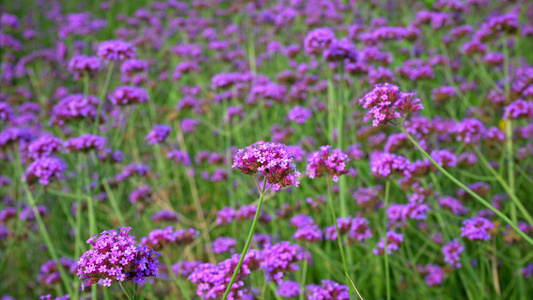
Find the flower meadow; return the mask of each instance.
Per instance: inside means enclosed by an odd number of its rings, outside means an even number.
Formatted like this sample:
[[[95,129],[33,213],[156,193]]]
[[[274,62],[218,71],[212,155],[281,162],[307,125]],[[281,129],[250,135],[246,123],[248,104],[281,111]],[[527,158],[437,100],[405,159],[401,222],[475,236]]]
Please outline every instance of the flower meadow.
[[[397,1],[285,0],[230,1],[210,0],[176,1],[74,1],[2,1],[0,8],[0,299],[284,299],[303,300],[400,299],[531,299],[533,292],[533,4],[524,1],[456,0]]]

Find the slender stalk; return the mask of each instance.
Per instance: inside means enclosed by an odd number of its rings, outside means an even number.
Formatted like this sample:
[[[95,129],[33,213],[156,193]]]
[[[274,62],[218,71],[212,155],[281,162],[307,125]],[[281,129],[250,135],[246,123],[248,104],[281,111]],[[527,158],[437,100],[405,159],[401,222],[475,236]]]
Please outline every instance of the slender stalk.
[[[507,223],[522,237],[529,243],[533,246],[533,240],[529,236],[519,229],[517,225],[512,221],[504,214],[478,195],[473,191],[449,173],[432,158],[416,141],[403,127],[399,127],[402,131],[415,146],[421,151],[424,156],[430,160],[433,165],[447,177],[456,184],[463,189],[473,197],[495,213]]]
[[[65,286],[68,294],[73,294],[67,274],[60,262],[51,239],[46,228],[38,210],[35,201],[31,192],[29,189],[27,184],[24,184],[24,188],[28,199],[32,208],[40,231],[46,245],[49,253],[56,263],[63,283]]]
[[[512,120],[506,120],[506,138],[507,136],[506,143],[507,150],[508,170],[508,184],[510,193],[514,194],[515,181],[514,170],[513,148],[512,133]],[[513,222],[517,222],[516,210],[516,206],[515,202],[511,202],[511,218]]]
[[[343,264],[344,270],[346,274],[346,280],[348,288],[350,286],[348,272],[348,268],[342,243],[342,239],[338,225],[335,210],[333,204],[331,186],[331,180],[329,177],[327,180],[327,201],[328,201],[331,212],[331,213],[337,234],[337,238],[338,246],[340,251]]]
[[[181,282],[177,277],[172,269],[172,265],[168,256],[167,255],[163,255],[163,258],[169,272],[170,273],[173,280],[175,282],[182,294],[185,299],[190,300],[190,298],[187,292],[187,291]],[[135,287],[135,291],[137,287],[137,285],[136,284]]]
[[[248,237],[245,244],[244,248],[241,253],[241,256],[237,265],[230,281],[223,296],[222,300],[226,300],[233,284],[239,271],[241,267],[252,239],[255,229],[260,213],[263,202],[263,198],[267,191],[265,191],[266,183],[266,176],[263,183],[263,187],[260,194],[259,202]]]
[[[104,86],[101,92],[99,99],[99,103],[98,105],[96,119],[93,127],[92,134],[96,134],[98,130],[98,126],[100,118],[101,111],[103,106],[104,98],[106,94],[114,67],[114,61],[109,64],[108,70],[105,81]]]
[[[305,293],[303,292],[305,288],[305,284],[307,272],[307,268],[308,262],[307,255],[304,260],[302,272],[300,280],[300,286],[302,290],[300,291],[299,300],[304,300],[304,297]],[[306,251],[307,249],[307,247],[305,247]],[[307,242],[306,245],[307,246]]]
[[[126,287],[124,283],[119,281],[119,285],[126,295],[129,300],[135,300],[135,295],[132,295],[128,288]]]
[[[387,218],[385,213],[385,230],[384,247],[385,269],[386,290],[387,300],[391,300],[390,272],[389,267],[389,261],[387,245],[388,241],[387,232]],[[388,205],[389,195],[390,185],[390,181],[388,180],[386,181],[385,198],[385,207],[384,205],[385,211]]]

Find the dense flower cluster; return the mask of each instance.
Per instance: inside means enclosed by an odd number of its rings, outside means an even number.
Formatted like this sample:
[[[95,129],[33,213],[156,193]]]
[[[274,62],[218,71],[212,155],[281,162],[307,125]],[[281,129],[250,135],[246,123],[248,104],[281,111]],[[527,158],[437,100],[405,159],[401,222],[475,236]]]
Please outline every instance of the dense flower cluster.
[[[136,48],[130,43],[119,40],[110,40],[101,43],[98,47],[97,55],[106,61],[123,61],[127,59],[134,58],[136,57]]]
[[[307,293],[307,299],[310,300],[334,299],[339,300],[349,300],[350,298],[349,290],[348,286],[339,284],[339,283],[329,280],[322,280],[321,285],[314,285],[316,284],[307,285],[306,287],[308,291]]]
[[[266,178],[267,182],[276,190],[293,185],[298,186],[300,173],[296,168],[293,162],[294,158],[289,153],[284,145],[260,141],[244,149],[240,149],[234,157],[234,162],[231,168],[237,168],[247,175],[253,175],[258,172],[262,173]]]
[[[109,94],[108,98],[113,105],[123,106],[148,102],[150,98],[147,91],[144,89],[139,87],[125,86],[120,86],[115,89],[111,94]]]
[[[92,150],[102,150],[105,148],[107,140],[105,137],[89,134],[85,134],[78,137],[74,137],[67,140],[63,143],[63,148],[66,153],[77,152],[86,152]]]
[[[49,122],[50,124],[62,126],[67,122],[72,120],[86,118],[93,120],[96,118],[97,112],[97,108],[99,100],[96,96],[90,95],[86,97],[82,94],[72,94],[64,98],[52,108],[52,115]]]
[[[172,127],[169,126],[164,124],[157,124],[159,125],[154,125],[154,126],[147,136],[145,138],[149,145],[152,145],[164,142],[168,137],[169,133],[172,131]]]
[[[309,155],[307,161],[308,161],[306,173],[310,178],[321,177],[325,173],[328,178],[331,177],[334,182],[338,181],[338,176],[345,174],[349,172],[346,168],[346,163],[350,161],[349,157],[339,149],[332,149],[332,147],[328,145],[324,145],[326,146],[321,146],[319,151],[314,152]]]
[[[83,55],[79,55],[73,57],[69,63],[68,67],[68,71],[73,75],[73,80],[78,80],[83,77],[86,76],[94,77],[101,67],[101,62],[99,58],[95,57],[90,57]]]
[[[479,241],[484,241],[492,239],[489,232],[494,226],[488,219],[481,217],[475,217],[470,219],[463,220],[463,225],[461,228],[461,236],[466,238],[470,240]]]
[[[50,184],[53,179],[57,179],[61,180],[65,178],[64,173],[68,166],[60,159],[53,157],[46,157],[39,159],[35,160],[25,171],[23,176],[23,180],[29,184],[31,184],[37,181],[42,185],[46,186]]]
[[[159,258],[159,253],[144,246],[136,246],[135,237],[129,234],[131,227],[121,227],[120,231],[114,230],[105,231],[90,238],[87,243],[92,245],[93,249],[89,250],[82,255],[78,261],[78,269],[77,274],[83,282],[84,287],[101,281],[104,286],[109,286],[114,282],[120,282],[132,280],[135,283],[144,284],[148,277],[155,277],[159,268],[158,256]]]
[[[420,100],[416,98],[411,94],[404,93],[400,91],[399,87],[388,83],[374,85],[374,90],[367,94],[359,100],[359,104],[364,108],[369,110],[364,118],[369,119],[373,118],[373,126],[377,126],[380,124],[385,124],[395,119],[403,117],[401,113],[409,114],[424,108],[423,107]]]

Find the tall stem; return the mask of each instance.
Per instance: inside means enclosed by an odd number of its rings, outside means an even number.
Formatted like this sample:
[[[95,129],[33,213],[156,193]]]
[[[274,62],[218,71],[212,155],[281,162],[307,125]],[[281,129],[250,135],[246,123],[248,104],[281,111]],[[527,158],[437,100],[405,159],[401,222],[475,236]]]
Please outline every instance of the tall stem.
[[[399,127],[402,131],[408,138],[421,152],[425,157],[429,159],[432,164],[447,177],[456,184],[463,189],[469,194],[484,205],[491,210],[501,218],[507,223],[522,237],[529,243],[533,246],[533,240],[526,234],[512,221],[504,214],[478,195],[473,191],[449,173],[432,158],[416,141],[403,127]]]
[[[230,281],[223,296],[222,300],[226,300],[233,284],[241,267],[252,239],[255,229],[260,213],[263,201],[264,196],[266,192],[264,191],[266,186],[266,176],[265,178],[260,195],[259,202],[248,237],[245,244],[244,248],[241,253],[241,256],[237,265]]]
[[[388,241],[387,232],[387,221],[386,212],[385,215],[385,230],[384,247],[385,269],[386,290],[387,300],[391,300],[390,272],[389,267],[388,251],[387,246]],[[385,210],[387,209],[389,197],[390,181],[388,180],[386,181],[385,198],[385,204],[384,206]]]
[[[108,70],[103,88],[100,95],[99,100],[97,111],[96,119],[93,127],[92,134],[96,134],[98,129],[98,126],[100,118],[101,111],[103,106],[103,102],[105,101],[104,97],[105,97],[109,84],[110,80],[114,67],[114,61],[109,64]]]
[[[336,231],[337,235],[337,239],[338,245],[340,251],[344,269],[346,276],[346,283],[349,288],[350,285],[348,269],[348,268],[342,243],[342,239],[340,231],[338,225],[335,210],[333,205],[331,184],[331,180],[329,177],[327,180],[327,201],[328,201]]]
[[[135,295],[132,295],[128,288],[126,287],[124,283],[119,281],[119,285],[126,295],[129,300],[135,300]]]

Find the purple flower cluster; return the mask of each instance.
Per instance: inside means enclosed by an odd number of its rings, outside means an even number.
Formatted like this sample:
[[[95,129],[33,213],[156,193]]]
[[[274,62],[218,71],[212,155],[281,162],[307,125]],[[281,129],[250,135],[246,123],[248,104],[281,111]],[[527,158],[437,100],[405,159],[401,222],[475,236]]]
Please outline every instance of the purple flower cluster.
[[[384,152],[375,152],[370,155],[370,162],[371,172],[375,175],[380,175],[384,177],[387,177],[392,174],[398,174],[406,178],[410,178],[411,176],[412,168],[409,160],[402,156],[390,153]]]
[[[299,269],[297,262],[305,259],[308,255],[301,246],[284,241],[275,244],[270,247],[263,250],[261,254],[262,260],[260,266],[265,272],[268,280],[277,282],[279,284],[283,281],[283,277],[288,273]]]
[[[23,180],[29,184],[33,184],[36,180],[40,184],[45,186],[49,185],[52,180],[55,179],[61,180],[65,178],[63,172],[67,169],[67,165],[60,159],[53,157],[47,157],[35,160],[25,171],[23,176]]]
[[[464,220],[462,224],[461,231],[461,236],[466,238],[470,240],[479,241],[485,241],[491,239],[490,230],[495,226],[488,219],[481,217],[476,217]]]
[[[404,236],[403,234],[394,232],[395,231],[388,231],[386,235],[387,241],[387,254],[390,255],[392,251],[396,251],[398,250],[401,243],[403,242]],[[379,242],[377,244],[377,248],[373,249],[373,253],[376,255],[382,255],[384,254],[385,242],[384,238],[380,238]]]
[[[136,48],[130,43],[119,40],[111,40],[100,43],[98,47],[97,55],[107,62],[112,61],[123,61],[127,59],[134,58],[136,57]]]
[[[52,108],[52,115],[49,122],[50,124],[62,126],[67,122],[72,120],[86,118],[93,120],[96,118],[97,112],[97,108],[99,100],[96,96],[90,95],[86,97],[82,94],[72,94],[64,98]]]
[[[173,226],[169,226],[164,229],[156,229],[150,232],[148,236],[141,238],[141,244],[145,245],[156,250],[160,249],[167,245],[186,245],[190,244],[195,240],[198,235],[198,231],[192,228],[186,229],[174,230]]]
[[[169,134],[172,130],[172,127],[168,125],[162,124],[157,124],[159,125],[154,125],[154,126],[147,136],[146,135],[145,139],[148,143],[150,145],[158,144],[164,142],[168,138]]]
[[[42,265],[40,269],[40,273],[38,274],[38,278],[39,282],[43,285],[50,286],[61,282],[61,277],[58,266],[55,260],[49,260]],[[60,257],[59,262],[65,271],[71,274],[76,274],[77,264],[75,260],[70,258],[64,257]]]
[[[296,106],[290,110],[287,116],[289,120],[300,124],[304,124],[312,115],[312,111],[311,110],[304,107],[298,106]]]
[[[423,109],[420,99],[414,98],[412,94],[407,94],[400,91],[399,87],[386,83],[382,84],[377,84],[373,90],[358,101],[364,108],[369,110],[366,115],[366,119],[374,118],[373,122],[373,126],[377,126],[380,124],[385,124],[390,121],[402,117],[401,112],[405,114],[409,114],[421,109]]]
[[[73,75],[74,80],[78,80],[84,76],[94,77],[101,68],[101,62],[99,58],[92,56],[78,55],[73,57],[69,63],[67,70]]]
[[[349,290],[348,286],[340,284],[336,282],[329,280],[322,280],[320,285],[311,284],[306,286],[307,290],[306,294],[308,300],[324,300],[328,299],[334,300],[332,299],[339,300],[349,300],[350,298]]]
[[[63,142],[59,138],[49,135],[45,135],[31,142],[31,143],[28,147],[28,151],[30,156],[34,159],[38,159],[51,156],[57,153],[61,150]]]
[[[228,252],[233,253],[236,243],[235,239],[228,237],[217,237],[212,243],[212,248],[214,253],[219,254],[225,253]]]
[[[124,106],[141,103],[148,102],[150,98],[147,91],[144,88],[128,86],[120,86],[115,89],[112,93],[108,95],[108,99],[110,100],[113,105]]]
[[[455,240],[451,241],[441,248],[444,255],[444,261],[453,266],[457,268],[461,268],[460,257],[461,253],[465,250],[465,246],[461,244],[458,240],[459,239],[453,239]]]
[[[102,284],[109,287],[114,282],[120,282],[132,280],[135,283],[144,284],[148,277],[155,277],[159,268],[158,258],[161,254],[144,246],[136,246],[135,237],[129,234],[131,227],[121,227],[120,231],[114,230],[105,231],[90,238],[87,243],[92,245],[93,249],[89,250],[82,255],[78,261],[78,274],[83,281],[84,286],[89,286],[102,280]]]
[[[308,161],[306,173],[310,178],[321,177],[325,174],[328,178],[332,178],[335,183],[339,180],[338,176],[345,174],[349,172],[349,170],[346,170],[346,163],[350,161],[349,157],[339,149],[332,149],[330,145],[320,146],[320,150],[309,154],[307,161]]]
[[[300,173],[296,168],[293,161],[294,159],[286,149],[285,145],[260,141],[244,149],[240,149],[234,157],[234,162],[231,168],[237,168],[245,174],[250,175],[260,172],[265,176],[268,183],[272,185],[275,190],[292,185],[298,186]]]
[[[78,137],[74,137],[67,140],[63,143],[63,148],[66,153],[79,152],[87,152],[93,150],[98,150],[98,151],[102,150],[106,147],[107,139],[104,137],[99,136],[90,134],[85,134]]]

